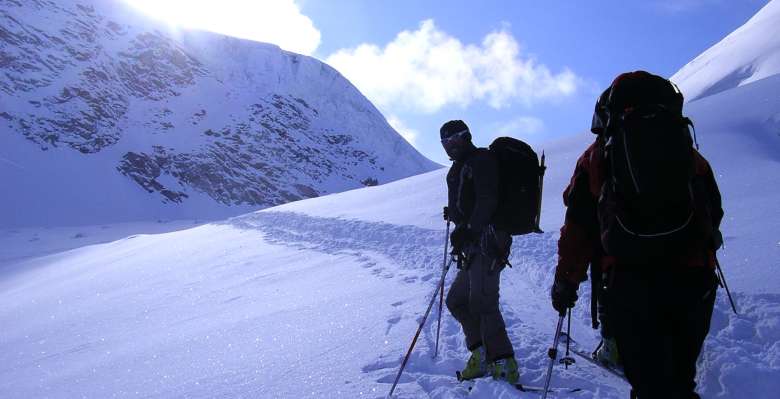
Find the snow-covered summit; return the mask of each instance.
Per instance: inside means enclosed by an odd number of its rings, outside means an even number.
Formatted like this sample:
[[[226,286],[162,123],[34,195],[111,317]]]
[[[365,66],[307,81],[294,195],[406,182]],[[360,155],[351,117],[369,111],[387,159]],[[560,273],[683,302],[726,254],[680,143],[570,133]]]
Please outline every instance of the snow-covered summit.
[[[780,1],[772,0],[746,23],[690,62],[672,76],[671,80],[678,84],[688,102],[714,94],[780,73],[780,34],[777,29],[780,22]]]
[[[0,175],[6,194],[0,200],[0,219],[4,225],[55,225],[180,218],[218,217],[358,187],[391,181],[437,168],[394,131],[375,107],[346,79],[329,66],[313,58],[284,51],[273,45],[246,41],[206,32],[174,30],[141,14],[119,0],[10,0],[0,2],[0,75]]]

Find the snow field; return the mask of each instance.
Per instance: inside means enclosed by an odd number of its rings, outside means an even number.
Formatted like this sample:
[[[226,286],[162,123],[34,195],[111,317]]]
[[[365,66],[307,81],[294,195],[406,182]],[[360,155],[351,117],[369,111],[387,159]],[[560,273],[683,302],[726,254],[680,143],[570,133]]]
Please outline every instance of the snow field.
[[[354,220],[316,217],[287,212],[263,211],[180,232],[139,236],[15,264],[24,271],[0,278],[0,322],[11,327],[0,337],[0,390],[14,397],[365,397],[385,397],[441,272],[443,230]],[[721,290],[701,365],[701,392],[707,397],[740,397],[748,391],[756,398],[778,389],[780,296],[738,294],[741,316],[732,315]],[[522,383],[541,386],[548,361],[546,354],[557,318],[547,299],[555,258],[557,232],[517,238],[511,259],[514,268],[503,271],[501,305],[521,369]],[[439,358],[432,359],[437,311],[435,306],[396,391],[399,398],[490,398],[537,397],[489,380],[476,381],[470,394],[453,376],[468,355],[457,322],[444,310]],[[567,370],[556,367],[552,385],[584,389],[567,397],[590,398],[626,397],[628,386],[615,377],[582,360]],[[595,346],[596,334],[590,327],[587,283],[582,286],[573,322],[573,336],[587,347]],[[450,270],[448,284],[456,274]]]
[[[146,234],[158,234],[191,228],[206,222],[197,220],[159,220],[155,222],[140,222],[96,225],[35,228],[13,228],[0,230],[0,268],[23,260],[66,251],[86,246],[115,241],[142,232]]]
[[[0,313],[4,326],[11,326],[0,339],[2,361],[0,390],[10,397],[355,397],[374,388],[353,377],[361,374],[357,360],[372,353],[371,348],[382,341],[384,329],[373,328],[387,322],[387,317],[374,311],[382,303],[390,310],[404,282],[373,278],[373,264],[389,262],[348,251],[328,253],[265,243],[259,231],[223,226],[206,226],[179,233],[136,237],[25,263],[25,272],[3,279],[0,285],[4,305]],[[216,237],[230,241],[227,246],[208,245]]]

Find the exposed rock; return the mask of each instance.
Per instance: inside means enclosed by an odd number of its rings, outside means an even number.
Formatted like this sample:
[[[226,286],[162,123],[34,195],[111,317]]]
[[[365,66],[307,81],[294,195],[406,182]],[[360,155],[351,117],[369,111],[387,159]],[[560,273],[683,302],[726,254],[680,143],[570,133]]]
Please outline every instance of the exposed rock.
[[[330,67],[312,58],[282,51],[278,47],[200,32],[171,34],[168,29],[129,10],[122,3],[93,0],[0,0],[0,125],[9,136],[22,137],[42,151],[38,163],[70,171],[73,165],[56,163],[71,157],[52,156],[56,152],[83,154],[90,168],[116,170],[115,179],[123,182],[95,181],[94,186],[125,185],[130,178],[145,198],[157,204],[184,204],[195,196],[208,196],[216,206],[242,206],[265,207],[342,190],[384,182],[436,168],[394,132],[377,110],[348,81]]]

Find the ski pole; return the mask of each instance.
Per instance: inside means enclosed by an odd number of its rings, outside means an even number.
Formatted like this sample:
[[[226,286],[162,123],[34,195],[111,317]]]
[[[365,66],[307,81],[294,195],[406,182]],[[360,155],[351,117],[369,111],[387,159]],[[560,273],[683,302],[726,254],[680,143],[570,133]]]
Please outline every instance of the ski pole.
[[[413,349],[425,323],[435,301],[438,293],[442,286],[441,282],[437,287],[432,296],[426,311],[421,321],[416,333],[400,367],[399,371],[396,377],[387,398],[390,398],[399,380],[411,354]],[[453,260],[450,260],[447,265],[445,272],[445,274],[449,267]],[[444,273],[442,277],[442,281],[444,277]]]
[[[433,357],[435,359],[438,353],[440,333],[441,321],[443,307],[444,291],[444,287],[443,287],[445,279],[442,276],[441,282],[441,286],[439,292],[440,297],[439,298],[438,319],[435,346],[435,351]],[[443,275],[446,274],[447,261],[449,238],[450,225],[450,221],[448,219],[447,221],[444,250],[444,259],[442,264],[443,272],[442,270]]]
[[[568,313],[566,337],[566,351],[565,356],[560,361],[560,363],[564,364],[566,369],[568,369],[568,366],[575,363],[575,359],[570,356],[571,329],[571,308],[569,308]]]
[[[440,289],[442,289],[444,278],[452,262],[452,258],[446,264],[446,266],[442,274],[440,281],[435,290],[428,305],[427,309],[420,323],[416,333],[401,365],[390,391],[387,397],[390,398],[400,378],[420,334],[435,301]]]
[[[559,316],[559,318],[555,334],[553,346],[548,350],[548,356],[550,357],[550,361],[547,372],[545,385],[543,394],[541,399],[546,399],[550,384],[552,373],[553,366],[557,355],[557,349],[565,316],[565,313]]]
[[[725,289],[733,311],[736,314],[738,314],[735,304],[729,289],[719,262],[716,256],[715,258],[715,262],[717,269],[720,281],[722,282],[723,286]]]

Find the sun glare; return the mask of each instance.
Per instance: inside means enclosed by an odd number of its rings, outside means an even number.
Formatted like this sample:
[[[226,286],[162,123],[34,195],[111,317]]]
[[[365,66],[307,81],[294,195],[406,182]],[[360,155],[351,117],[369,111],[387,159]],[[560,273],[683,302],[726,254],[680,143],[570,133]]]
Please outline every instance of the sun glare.
[[[290,51],[306,54],[312,54],[320,44],[320,33],[307,16],[303,15],[294,0],[124,0],[128,3],[147,14],[175,26],[206,30],[240,38],[272,43]]]

